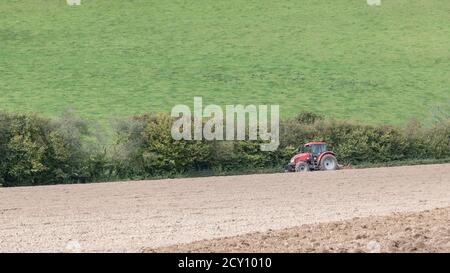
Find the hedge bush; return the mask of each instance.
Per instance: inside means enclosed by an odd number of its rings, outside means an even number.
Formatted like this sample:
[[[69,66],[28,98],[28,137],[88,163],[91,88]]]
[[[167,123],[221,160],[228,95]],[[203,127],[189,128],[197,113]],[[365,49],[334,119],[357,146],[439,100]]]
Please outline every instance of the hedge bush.
[[[111,159],[115,168],[115,172],[118,177],[130,178],[131,177],[143,177],[162,176],[171,174],[180,173],[207,168],[210,158],[212,145],[205,141],[176,141],[171,138],[171,131],[172,118],[167,115],[158,114],[160,115],[146,115],[126,120],[120,121],[115,130],[116,131],[115,142],[113,146],[113,153]]]
[[[90,147],[88,138],[90,135],[87,124],[69,113],[64,114],[60,118],[52,120],[32,114],[18,114],[0,113],[0,182],[5,186],[40,185],[73,182],[87,182],[100,176],[97,162],[102,154],[97,150]],[[104,158],[99,160],[103,162]]]
[[[423,126],[414,120],[404,127],[367,125],[359,123],[326,119],[313,113],[302,113],[294,118],[284,120],[280,122],[280,146],[275,152],[260,152],[259,142],[249,141],[176,141],[172,139],[170,130],[173,119],[166,114],[136,116],[118,121],[113,128],[114,136],[109,145],[104,145],[99,136],[103,134],[69,112],[56,119],[48,119],[32,114],[22,114],[0,113],[0,182],[5,186],[40,185],[60,183],[77,183],[108,180],[152,178],[185,175],[234,173],[277,168],[281,169],[295,152],[298,146],[306,142],[323,140],[329,143],[337,155],[340,164],[375,164],[399,161],[445,159],[450,158],[450,119],[445,119],[429,126]]]

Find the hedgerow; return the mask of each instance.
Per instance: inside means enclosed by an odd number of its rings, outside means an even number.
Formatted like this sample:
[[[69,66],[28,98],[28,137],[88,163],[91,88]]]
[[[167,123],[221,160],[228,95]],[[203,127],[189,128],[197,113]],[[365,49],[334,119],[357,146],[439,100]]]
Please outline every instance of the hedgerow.
[[[113,127],[114,137],[106,146],[98,137],[102,133],[95,131],[94,127],[69,112],[56,119],[49,119],[33,114],[0,113],[0,183],[7,186],[41,185],[63,183],[80,183],[100,181],[196,175],[201,173],[216,174],[237,173],[268,169],[282,169],[299,145],[306,142],[321,140],[328,142],[337,155],[340,164],[362,165],[398,162],[406,162],[414,160],[439,160],[450,158],[450,119],[445,119],[425,127],[417,122],[412,122],[404,127],[381,125],[369,125],[360,123],[327,119],[312,113],[302,113],[294,118],[282,120],[280,124],[280,146],[275,152],[260,152],[260,141],[177,141],[172,138],[170,130],[173,119],[166,114],[144,115],[121,120]]]

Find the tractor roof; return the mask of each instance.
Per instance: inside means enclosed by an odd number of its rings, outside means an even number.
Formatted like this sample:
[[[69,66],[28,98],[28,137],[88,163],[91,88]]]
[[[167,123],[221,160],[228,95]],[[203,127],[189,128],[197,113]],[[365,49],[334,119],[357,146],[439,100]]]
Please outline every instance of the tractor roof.
[[[303,145],[305,146],[318,145],[322,144],[326,144],[327,146],[327,143],[325,142],[309,142]]]

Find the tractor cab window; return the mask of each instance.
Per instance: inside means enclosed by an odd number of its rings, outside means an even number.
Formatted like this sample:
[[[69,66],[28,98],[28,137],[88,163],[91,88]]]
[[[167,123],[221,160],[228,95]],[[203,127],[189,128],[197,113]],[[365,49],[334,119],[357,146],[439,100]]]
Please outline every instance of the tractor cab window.
[[[305,153],[311,153],[312,151],[311,146],[301,146],[298,148],[298,152]]]
[[[315,156],[317,156],[326,151],[327,151],[327,145],[325,144],[316,144],[318,145],[313,145],[311,146],[312,154]]]
[[[315,145],[305,146],[301,146],[298,148],[298,152],[305,153],[311,153],[315,156],[317,156],[326,151],[327,151],[327,145],[325,144],[313,144]]]

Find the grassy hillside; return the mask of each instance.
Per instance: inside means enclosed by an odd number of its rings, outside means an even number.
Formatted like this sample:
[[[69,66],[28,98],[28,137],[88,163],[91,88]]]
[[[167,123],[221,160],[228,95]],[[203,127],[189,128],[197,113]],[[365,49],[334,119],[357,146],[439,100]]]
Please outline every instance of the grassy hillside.
[[[257,0],[197,1],[101,0],[83,0],[80,7],[68,7],[64,0],[1,0],[0,5],[0,110],[31,111],[52,115],[68,108],[75,108],[85,117],[104,120],[112,116],[125,116],[146,112],[169,111],[174,104],[191,103],[194,95],[203,95],[205,103],[226,104],[280,104],[283,115],[287,116],[304,110],[320,112],[328,116],[343,119],[351,118],[373,123],[402,123],[414,117],[425,121],[436,107],[450,103],[450,5],[448,0],[384,0],[381,7],[369,7],[364,0],[283,0],[277,1]]]

